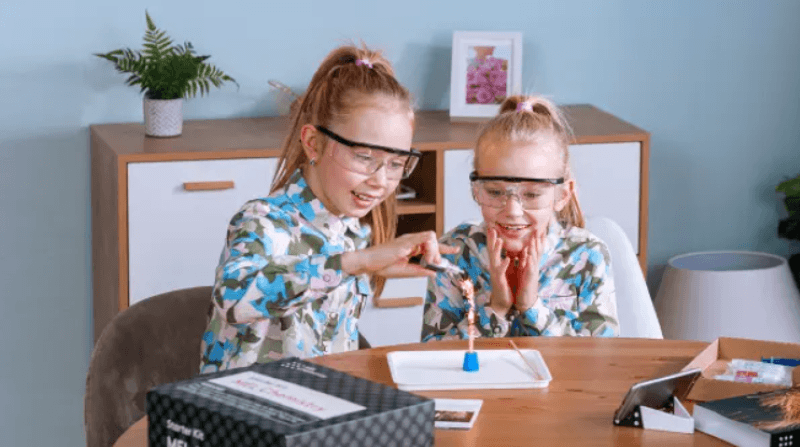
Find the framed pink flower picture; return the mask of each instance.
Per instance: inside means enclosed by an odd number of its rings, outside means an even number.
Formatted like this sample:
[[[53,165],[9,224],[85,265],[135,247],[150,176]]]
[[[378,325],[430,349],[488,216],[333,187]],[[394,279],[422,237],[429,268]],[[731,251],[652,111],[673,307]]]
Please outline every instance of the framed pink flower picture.
[[[508,95],[517,94],[521,89],[521,59],[522,37],[520,32],[473,32],[455,31],[453,37],[451,80],[450,111],[451,120],[482,120],[495,115],[501,103]]]

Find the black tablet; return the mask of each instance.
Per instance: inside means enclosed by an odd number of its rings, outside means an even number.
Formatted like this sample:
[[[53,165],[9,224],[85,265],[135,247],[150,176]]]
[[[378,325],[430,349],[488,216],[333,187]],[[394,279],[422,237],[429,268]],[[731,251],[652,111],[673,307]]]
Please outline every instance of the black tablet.
[[[614,424],[618,424],[627,417],[636,407],[641,405],[652,408],[658,409],[669,405],[673,395],[685,393],[700,375],[702,371],[701,369],[692,369],[665,376],[647,380],[632,385],[620,406],[614,414]]]

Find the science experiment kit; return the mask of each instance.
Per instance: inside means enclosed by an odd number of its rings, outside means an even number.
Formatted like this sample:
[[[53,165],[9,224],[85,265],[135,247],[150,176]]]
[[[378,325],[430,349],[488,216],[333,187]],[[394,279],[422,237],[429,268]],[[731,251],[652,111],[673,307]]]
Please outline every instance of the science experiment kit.
[[[434,401],[423,397],[295,358],[289,358],[273,362],[197,376],[191,379],[157,386],[146,395],[146,411],[149,421],[149,446],[187,447],[193,446],[339,446],[432,446],[434,439]]]

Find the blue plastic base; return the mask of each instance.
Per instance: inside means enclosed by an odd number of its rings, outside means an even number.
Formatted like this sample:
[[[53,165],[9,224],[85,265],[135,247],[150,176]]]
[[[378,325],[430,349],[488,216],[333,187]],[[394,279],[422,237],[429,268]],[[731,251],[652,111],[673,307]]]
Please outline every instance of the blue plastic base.
[[[469,372],[477,372],[479,369],[479,364],[478,359],[477,352],[466,352],[464,357],[463,366],[463,370]]]

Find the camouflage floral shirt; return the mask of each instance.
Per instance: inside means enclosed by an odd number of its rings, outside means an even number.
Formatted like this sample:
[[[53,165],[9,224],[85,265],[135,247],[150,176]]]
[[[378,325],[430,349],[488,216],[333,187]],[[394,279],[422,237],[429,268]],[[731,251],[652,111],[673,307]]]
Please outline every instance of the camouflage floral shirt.
[[[617,336],[619,332],[616,302],[609,253],[605,244],[585,229],[576,227],[565,228],[556,221],[549,226],[540,264],[539,298],[534,306],[522,313],[513,308],[505,317],[498,316],[488,305],[491,294],[491,283],[489,273],[489,257],[485,223],[477,225],[467,223],[456,227],[440,239],[441,243],[460,248],[460,253],[443,256],[467,271],[475,287],[476,325],[476,336],[491,337],[552,335],[595,336]],[[444,272],[429,280],[422,329],[422,341],[467,338],[466,303],[460,290]]]
[[[315,196],[298,169],[285,187],[266,197],[247,202],[233,217],[228,227],[227,240],[217,269],[212,301],[210,321],[202,339],[201,374],[294,356],[304,358],[358,349],[358,331],[356,323],[371,292],[368,275],[351,276],[341,271],[341,253],[366,248],[370,237],[370,228],[351,217],[340,218],[330,213]]]

